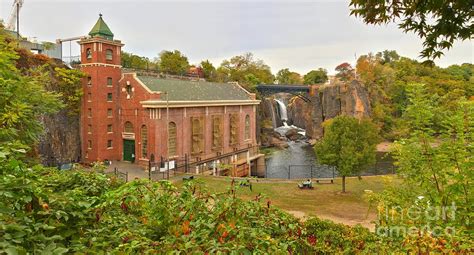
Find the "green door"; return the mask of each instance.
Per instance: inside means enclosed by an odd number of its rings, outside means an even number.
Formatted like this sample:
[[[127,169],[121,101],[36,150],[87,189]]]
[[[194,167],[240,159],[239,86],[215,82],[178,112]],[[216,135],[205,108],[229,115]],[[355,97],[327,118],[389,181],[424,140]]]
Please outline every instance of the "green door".
[[[133,140],[123,140],[123,160],[126,161],[134,162],[135,158],[135,141]]]

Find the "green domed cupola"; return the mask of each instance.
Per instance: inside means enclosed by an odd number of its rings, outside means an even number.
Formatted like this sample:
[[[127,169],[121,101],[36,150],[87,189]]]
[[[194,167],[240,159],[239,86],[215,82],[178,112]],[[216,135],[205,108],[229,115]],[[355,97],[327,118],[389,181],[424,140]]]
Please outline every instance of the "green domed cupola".
[[[98,20],[92,29],[89,33],[90,36],[93,37],[97,36],[101,37],[105,39],[112,40],[114,35],[109,28],[102,18],[102,14],[99,14],[99,18]]]

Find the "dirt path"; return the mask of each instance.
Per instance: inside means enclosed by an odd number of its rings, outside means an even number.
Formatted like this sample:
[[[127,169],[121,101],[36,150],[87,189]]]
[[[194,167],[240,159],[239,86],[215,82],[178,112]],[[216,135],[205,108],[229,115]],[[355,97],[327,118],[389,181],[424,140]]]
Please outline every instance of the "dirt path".
[[[368,228],[371,232],[375,231],[375,224],[371,222],[374,221],[376,217],[370,216],[365,220],[359,221],[361,220],[355,220],[344,218],[337,217],[330,215],[317,215],[320,219],[330,220],[334,222],[344,224],[350,226],[354,226],[358,224],[362,225],[363,227]],[[303,221],[307,220],[309,217],[305,212],[299,211],[289,210],[291,211],[286,211],[291,214],[297,218]]]

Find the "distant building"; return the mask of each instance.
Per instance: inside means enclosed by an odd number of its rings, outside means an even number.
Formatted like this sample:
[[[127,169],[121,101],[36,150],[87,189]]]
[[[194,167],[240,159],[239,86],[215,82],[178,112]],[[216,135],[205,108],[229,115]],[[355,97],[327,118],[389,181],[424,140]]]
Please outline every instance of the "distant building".
[[[5,30],[11,37],[15,38],[19,37],[19,45],[20,47],[28,50],[35,54],[42,54],[48,56],[48,57],[57,59],[61,60],[62,58],[62,51],[61,44],[54,43],[50,42],[38,42],[34,40],[28,40],[27,38],[19,36],[17,32],[9,30]]]
[[[81,69],[89,75],[83,80],[83,95],[81,116],[82,162],[110,160],[124,160],[147,166],[150,160],[172,162],[168,165],[188,165],[187,170],[212,171],[217,172],[218,168],[227,169],[225,174],[237,176],[245,176],[257,170],[257,165],[264,165],[263,155],[258,153],[256,138],[256,107],[259,103],[254,94],[248,92],[237,84],[168,79],[151,76],[140,76],[135,73],[122,73],[120,57],[122,44],[120,40],[114,40],[114,36],[101,16],[86,38],[80,39]]]
[[[188,71],[187,75],[192,77],[203,78],[204,78],[204,74],[202,68],[200,67],[191,66]]]

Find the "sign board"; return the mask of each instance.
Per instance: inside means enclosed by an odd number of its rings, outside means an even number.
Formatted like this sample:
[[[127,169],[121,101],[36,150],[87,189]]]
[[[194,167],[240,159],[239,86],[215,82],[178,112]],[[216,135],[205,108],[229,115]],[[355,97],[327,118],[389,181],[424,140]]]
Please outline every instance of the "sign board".
[[[125,139],[130,140],[134,140],[135,138],[135,134],[133,133],[127,133],[123,132],[122,134],[122,138]]]
[[[172,161],[164,162],[164,165],[161,169],[160,167],[160,172],[164,172],[168,170],[171,170],[175,168],[175,162],[174,160]]]

